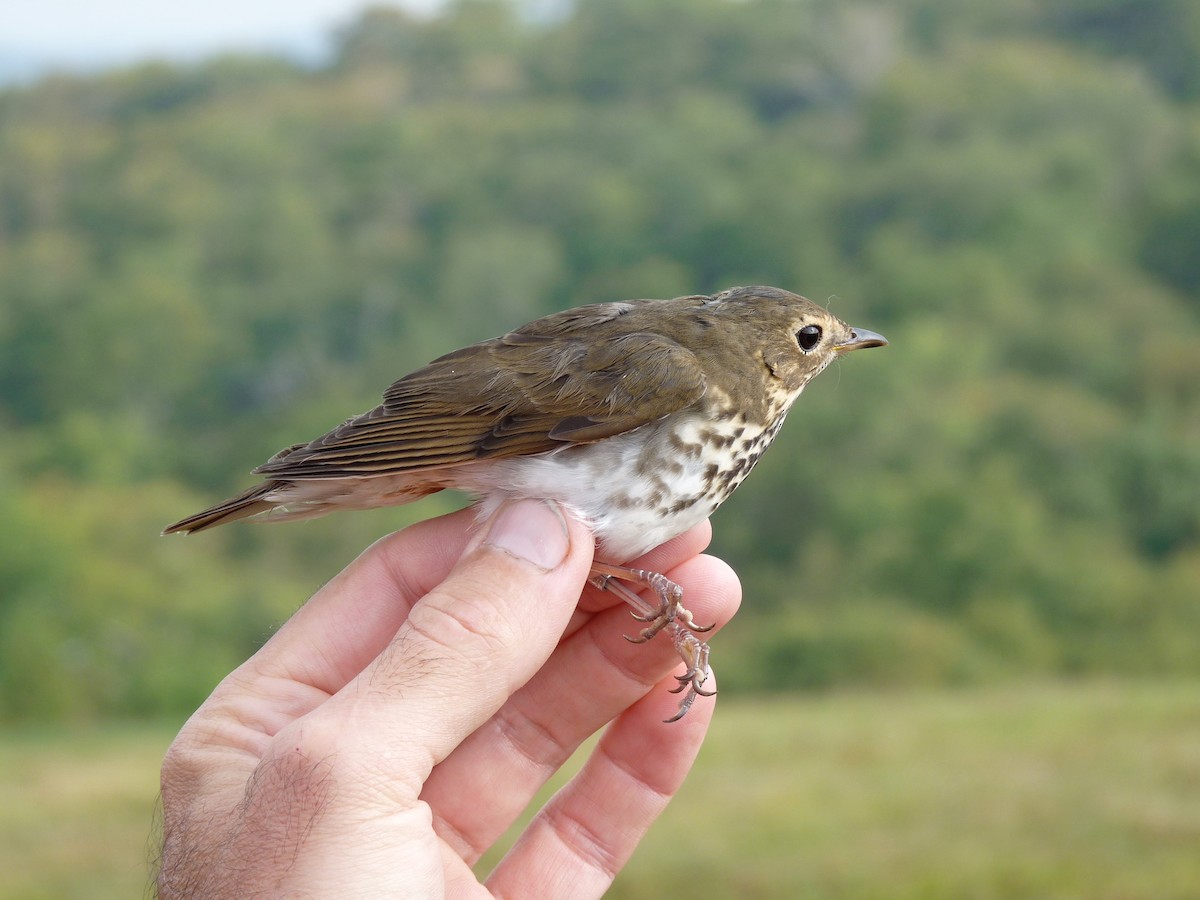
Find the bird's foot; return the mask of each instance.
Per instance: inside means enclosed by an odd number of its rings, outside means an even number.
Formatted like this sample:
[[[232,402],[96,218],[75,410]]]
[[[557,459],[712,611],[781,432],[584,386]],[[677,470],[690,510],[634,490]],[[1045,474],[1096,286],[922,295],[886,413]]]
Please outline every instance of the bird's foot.
[[[665,721],[672,722],[684,717],[698,696],[712,696],[716,691],[704,691],[703,685],[711,673],[709,662],[709,645],[696,637],[694,632],[704,633],[713,630],[714,625],[699,626],[695,623],[692,613],[682,605],[683,588],[659,573],[593,561],[591,583],[598,588],[615,593],[632,606],[634,619],[649,624],[635,636],[625,636],[631,643],[645,643],[665,629],[671,632],[672,642],[687,668],[683,674],[676,677],[679,683],[672,693],[686,692],[676,715]],[[657,607],[643,598],[623,582],[627,581],[650,588],[660,599]]]

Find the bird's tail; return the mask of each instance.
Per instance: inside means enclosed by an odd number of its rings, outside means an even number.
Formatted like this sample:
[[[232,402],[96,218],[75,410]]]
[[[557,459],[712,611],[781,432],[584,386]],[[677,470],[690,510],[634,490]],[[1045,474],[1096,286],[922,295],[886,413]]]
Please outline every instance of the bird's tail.
[[[162,534],[182,533],[189,534],[268,511],[276,507],[276,502],[265,499],[267,495],[281,487],[278,481],[266,481],[249,489],[242,493],[223,502],[168,526],[163,530]]]

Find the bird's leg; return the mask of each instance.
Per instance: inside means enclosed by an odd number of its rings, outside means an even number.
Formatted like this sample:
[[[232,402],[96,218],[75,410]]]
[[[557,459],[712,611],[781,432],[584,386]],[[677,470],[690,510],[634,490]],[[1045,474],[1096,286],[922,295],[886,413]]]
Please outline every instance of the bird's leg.
[[[695,623],[691,612],[682,606],[683,589],[660,573],[593,561],[591,569],[592,576],[591,581],[596,587],[616,593],[634,608],[634,619],[650,624],[637,637],[628,639],[636,643],[648,641],[671,622],[679,622],[691,631],[701,633],[711,631],[715,625],[700,626]],[[657,608],[648,604],[635,592],[624,585],[623,580],[650,588],[658,595],[660,602]]]
[[[682,606],[682,588],[659,573],[593,561],[590,582],[597,588],[615,593],[632,606],[634,619],[650,624],[636,637],[625,636],[627,640],[636,643],[646,642],[665,628],[670,631],[673,644],[687,668],[683,674],[676,676],[679,683],[672,693],[686,692],[675,715],[665,721],[673,722],[683,718],[698,696],[713,696],[716,692],[703,690],[703,685],[711,673],[709,662],[710,645],[697,638],[693,632],[709,632],[715,625],[697,626],[690,611]],[[651,588],[658,594],[660,603],[657,608],[622,582],[629,581]]]

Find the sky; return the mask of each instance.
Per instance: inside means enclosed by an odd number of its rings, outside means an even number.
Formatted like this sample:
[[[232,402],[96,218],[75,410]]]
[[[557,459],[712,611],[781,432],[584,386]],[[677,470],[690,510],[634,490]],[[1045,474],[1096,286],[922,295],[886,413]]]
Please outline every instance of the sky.
[[[54,69],[86,71],[150,59],[193,60],[227,50],[273,50],[316,56],[329,32],[368,5],[397,5],[421,12],[437,8],[439,0],[308,0],[6,0],[0,13],[0,83],[22,82]]]

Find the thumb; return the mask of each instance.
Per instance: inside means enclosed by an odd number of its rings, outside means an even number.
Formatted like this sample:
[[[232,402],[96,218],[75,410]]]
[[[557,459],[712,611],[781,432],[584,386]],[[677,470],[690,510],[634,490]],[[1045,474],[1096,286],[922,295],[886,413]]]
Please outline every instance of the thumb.
[[[588,575],[595,542],[584,525],[552,501],[519,500],[505,503],[492,515],[443,582],[418,601],[388,647],[330,703],[351,697],[357,706],[366,696],[386,707],[372,720],[402,729],[410,746],[415,735],[427,735],[430,768],[487,719],[546,662],[570,619]]]

